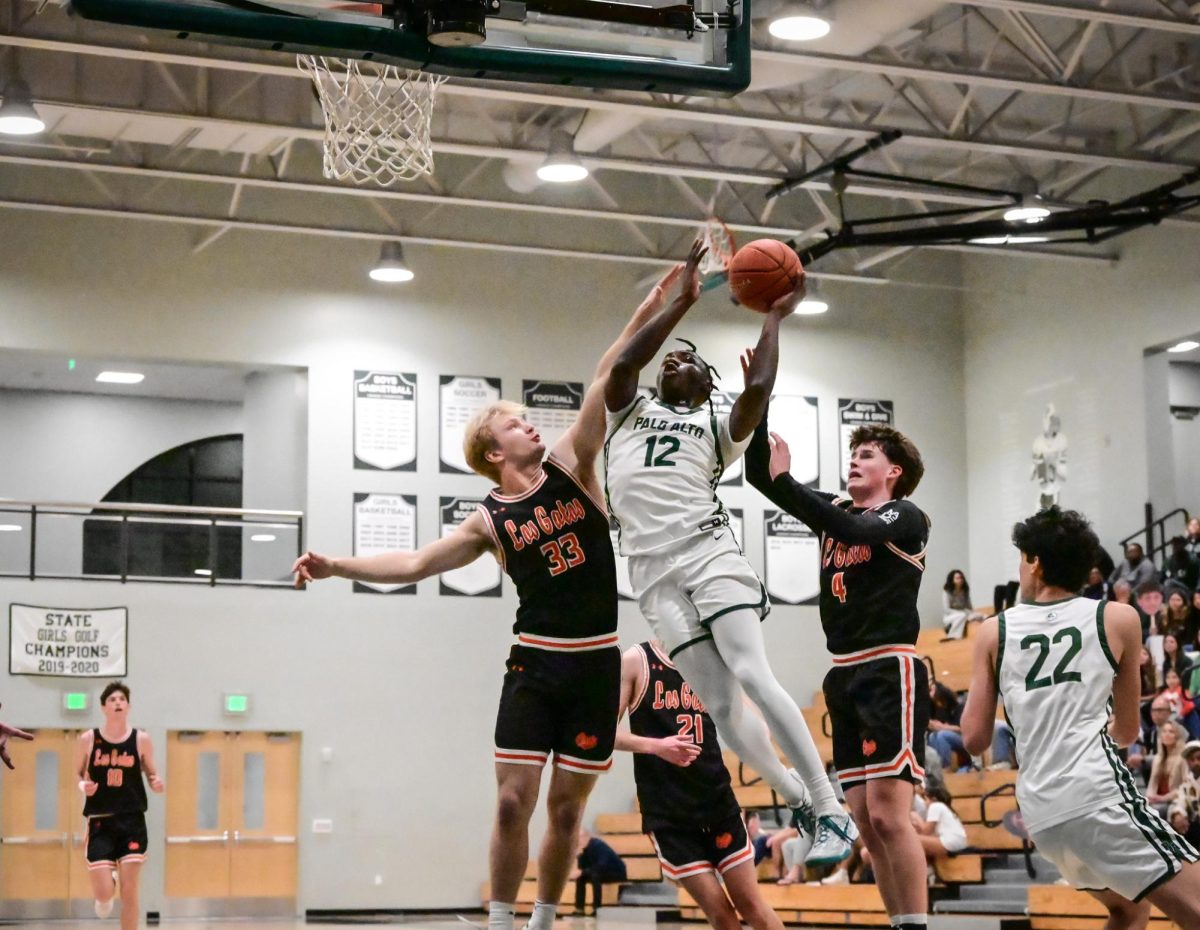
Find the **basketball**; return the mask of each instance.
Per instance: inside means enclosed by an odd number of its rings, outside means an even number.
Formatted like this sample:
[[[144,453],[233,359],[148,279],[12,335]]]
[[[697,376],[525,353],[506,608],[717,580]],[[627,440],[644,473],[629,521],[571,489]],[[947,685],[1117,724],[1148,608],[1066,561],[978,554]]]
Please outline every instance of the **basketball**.
[[[728,279],[732,295],[737,302],[748,309],[762,313],[767,312],[774,301],[788,294],[795,286],[803,272],[801,262],[793,249],[778,240],[760,239],[751,242],[737,250],[728,268]]]

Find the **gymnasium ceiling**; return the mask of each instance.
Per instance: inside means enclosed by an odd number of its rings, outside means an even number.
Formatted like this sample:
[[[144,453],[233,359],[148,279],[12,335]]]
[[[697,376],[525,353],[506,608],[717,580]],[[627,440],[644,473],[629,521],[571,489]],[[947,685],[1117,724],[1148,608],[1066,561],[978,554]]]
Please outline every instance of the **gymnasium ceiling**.
[[[385,238],[401,237],[416,248],[491,248],[538,253],[566,250],[653,271],[682,254],[698,223],[712,211],[734,226],[738,238],[813,236],[834,223],[836,204],[824,180],[769,202],[764,192],[779,180],[854,148],[883,129],[901,128],[905,138],[859,163],[862,167],[1006,189],[1029,177],[1052,206],[1118,197],[1173,180],[1200,160],[1200,4],[1176,0],[969,0],[965,2],[833,0],[834,32],[816,43],[784,45],[756,25],[752,89],[732,99],[690,98],[450,80],[439,93],[434,124],[435,177],[382,190],[328,183],[320,175],[320,116],[309,84],[287,56],[221,45],[208,45],[85,21],[52,0],[0,0],[0,75],[18,69],[49,128],[40,138],[0,140],[0,222],[10,229],[31,211],[136,217],[148,223],[184,223],[192,232],[197,255],[225,240],[289,234],[360,239],[366,256]],[[976,195],[932,195],[895,185],[854,183],[846,200],[852,216],[972,205],[999,215],[996,201]],[[828,275],[898,280],[914,277],[909,249],[887,248],[832,254],[815,269]],[[576,146],[593,173],[586,182],[568,187],[537,183],[533,174],[557,128],[577,131]],[[1096,248],[1006,247],[1019,260],[1105,261],[1119,257],[1119,239]],[[1194,215],[1166,222],[1200,228]]]

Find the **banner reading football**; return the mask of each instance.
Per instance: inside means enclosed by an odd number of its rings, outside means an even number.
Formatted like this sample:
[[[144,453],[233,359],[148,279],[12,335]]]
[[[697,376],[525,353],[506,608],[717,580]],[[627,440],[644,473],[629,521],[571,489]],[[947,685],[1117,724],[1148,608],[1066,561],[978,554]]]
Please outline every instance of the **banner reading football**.
[[[121,677],[127,675],[127,608],[77,609],[10,604],[10,674],[68,677]]]

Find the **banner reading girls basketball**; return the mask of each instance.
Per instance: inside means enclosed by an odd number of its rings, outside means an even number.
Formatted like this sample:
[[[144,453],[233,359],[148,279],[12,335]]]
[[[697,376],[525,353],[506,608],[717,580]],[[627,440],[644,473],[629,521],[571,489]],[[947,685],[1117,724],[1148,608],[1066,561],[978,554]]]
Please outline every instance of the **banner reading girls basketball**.
[[[68,677],[121,677],[127,674],[127,608],[84,609],[34,606],[14,603],[10,605],[10,674]]]

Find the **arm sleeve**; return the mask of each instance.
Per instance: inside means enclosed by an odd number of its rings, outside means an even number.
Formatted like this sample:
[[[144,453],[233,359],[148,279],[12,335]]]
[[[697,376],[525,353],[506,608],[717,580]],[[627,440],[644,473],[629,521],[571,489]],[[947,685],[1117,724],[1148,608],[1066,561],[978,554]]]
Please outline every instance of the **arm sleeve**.
[[[829,496],[810,490],[785,473],[777,477],[764,492],[769,499],[819,533],[827,533],[843,543],[869,545],[924,537],[926,530],[925,517],[917,507],[908,501],[891,502],[880,510],[852,513],[834,504]]]
[[[723,462],[726,468],[743,455],[753,439],[753,434],[740,442],[733,441],[730,429],[730,415],[724,415],[720,417],[718,426],[719,430],[718,441]]]

